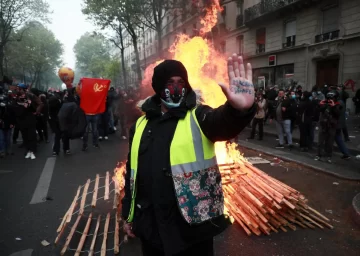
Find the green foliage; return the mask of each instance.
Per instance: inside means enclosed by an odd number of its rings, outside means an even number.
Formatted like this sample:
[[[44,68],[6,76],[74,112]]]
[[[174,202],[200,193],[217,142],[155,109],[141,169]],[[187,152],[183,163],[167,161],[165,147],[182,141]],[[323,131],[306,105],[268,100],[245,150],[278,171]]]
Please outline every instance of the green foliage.
[[[8,43],[14,40],[21,40],[22,36],[22,33],[17,33],[19,29],[31,20],[43,21],[48,22],[49,7],[48,3],[44,0],[1,0],[0,3],[0,76],[2,77],[4,69],[5,48]],[[17,38],[13,37],[15,32],[17,34]]]
[[[86,33],[78,40],[74,47],[74,51],[76,58],[76,68],[80,70],[84,74],[87,76],[96,77],[103,77],[105,74],[105,68],[107,64],[110,60],[109,45],[108,41],[101,35]]]
[[[61,57],[63,53],[62,45],[59,40],[56,39],[53,33],[40,23],[34,21],[25,25],[16,33],[12,33],[11,38],[18,38],[21,34],[21,40],[15,40],[6,46],[6,56],[5,61],[8,73],[22,81],[32,83],[36,86],[46,86],[54,83],[59,84],[59,78],[55,80],[57,68],[63,63]]]

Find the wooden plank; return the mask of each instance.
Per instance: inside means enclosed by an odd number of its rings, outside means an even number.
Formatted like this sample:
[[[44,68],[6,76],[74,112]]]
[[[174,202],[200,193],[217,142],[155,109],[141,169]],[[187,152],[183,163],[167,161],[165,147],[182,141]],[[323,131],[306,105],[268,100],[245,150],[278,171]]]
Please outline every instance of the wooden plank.
[[[54,242],[55,245],[57,245],[63,234],[66,228],[68,223],[66,222],[64,222],[64,225],[63,225],[61,230],[56,238]]]
[[[74,198],[70,208],[69,211],[67,218],[67,222],[68,224],[71,220],[75,207],[76,206],[79,195],[80,194],[81,186],[79,186],[76,194]]]
[[[92,218],[92,213],[90,213],[90,214],[82,235],[75,254],[74,256],[80,256],[80,254],[82,250],[84,244],[87,237],[91,222]]]
[[[63,217],[61,223],[58,228],[57,231],[58,234],[62,229],[64,225],[67,218],[67,217],[69,210],[68,210]]]
[[[115,226],[114,243],[114,253],[117,254],[120,252],[119,247],[119,220],[120,222],[119,218],[119,214],[117,213],[115,213]]]
[[[93,196],[91,205],[94,209],[96,207],[97,197],[98,193],[99,181],[100,176],[98,175],[100,174],[96,174],[96,178],[94,188]]]
[[[106,172],[105,187],[105,191],[104,200],[109,200],[109,172]]]
[[[94,232],[93,237],[90,248],[89,253],[88,255],[91,256],[95,255],[94,254],[94,249],[95,245],[98,232],[100,224],[101,216],[102,215],[99,215],[97,221],[96,227]]]
[[[104,227],[103,240],[101,250],[101,256],[106,256],[106,245],[108,233],[109,224],[110,220],[110,213],[108,213],[106,219]]]
[[[82,196],[80,208],[79,214],[82,215],[84,212],[84,208],[87,196],[88,189],[90,184],[90,179],[88,179],[85,185]]]
[[[64,255],[65,254],[70,243],[74,233],[80,220],[82,216],[80,215],[78,215],[77,219],[73,226],[72,227],[70,232],[67,238],[64,246],[61,252],[60,251],[60,255]]]

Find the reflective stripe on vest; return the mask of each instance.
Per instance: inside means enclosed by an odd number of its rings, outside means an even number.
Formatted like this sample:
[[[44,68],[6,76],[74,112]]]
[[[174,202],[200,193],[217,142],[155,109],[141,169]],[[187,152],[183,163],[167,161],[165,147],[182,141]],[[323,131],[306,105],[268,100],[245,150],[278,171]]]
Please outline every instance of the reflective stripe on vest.
[[[202,132],[195,114],[195,108],[191,111],[188,111],[184,119],[179,119],[170,147],[170,160],[172,175],[176,175],[193,172],[206,169],[216,165],[217,163],[215,152],[214,143],[209,140]],[[137,119],[135,132],[132,143],[130,160],[131,176],[131,182],[132,197],[131,206],[127,222],[132,222],[134,216],[136,193],[136,181],[138,162],[138,157],[141,138],[148,121],[144,116]]]
[[[132,193],[132,196],[131,205],[128,217],[127,222],[132,222],[133,220],[135,207],[136,189],[136,183],[138,164],[138,153],[140,145],[142,134],[146,126],[147,122],[147,120],[145,116],[143,116],[138,119],[136,123],[135,130],[136,131],[132,141],[131,153],[130,164],[131,172],[130,185],[130,189]]]

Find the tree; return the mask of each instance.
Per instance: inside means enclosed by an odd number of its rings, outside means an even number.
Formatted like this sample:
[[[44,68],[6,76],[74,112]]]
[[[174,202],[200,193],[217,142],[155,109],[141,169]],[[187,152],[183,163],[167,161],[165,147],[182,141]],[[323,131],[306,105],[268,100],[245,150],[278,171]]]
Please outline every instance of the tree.
[[[48,3],[44,0],[0,0],[0,77],[2,78],[4,74],[4,68],[5,48],[9,42],[21,40],[23,34],[26,30],[22,30],[23,33],[16,33],[17,37],[12,37],[10,36],[25,24],[31,20],[47,21],[47,16],[49,12],[49,7]]]
[[[126,86],[127,82],[126,67],[125,68],[124,52],[125,50],[123,34],[125,28],[131,37],[135,53],[136,63],[136,71],[139,84],[142,79],[142,77],[138,47],[138,27],[140,23],[136,16],[141,15],[141,9],[136,1],[132,0],[119,0],[121,1],[105,0],[100,2],[96,0],[85,0],[85,7],[82,12],[95,22],[95,24],[103,28],[109,28],[116,33],[116,39],[112,38],[111,41],[120,49],[121,53],[122,70],[124,74],[124,85]]]
[[[118,86],[120,85],[120,74],[121,64],[119,60],[118,56],[113,56],[111,60],[109,61],[105,67],[105,74],[104,76],[112,81],[112,84]]]
[[[77,42],[74,47],[74,51],[76,58],[76,67],[82,71],[86,75],[94,77],[101,77],[105,75],[105,67],[110,60],[109,45],[107,41],[104,36],[96,34],[85,33]]]
[[[6,53],[5,63],[6,71],[10,73],[13,76],[26,83],[31,83],[35,87],[43,87],[47,86],[55,81],[54,76],[56,69],[61,65],[62,61],[61,57],[63,53],[62,44],[57,40],[52,32],[39,22],[33,21],[25,25],[17,32],[12,33],[9,38],[18,38],[21,34],[22,40],[11,43],[6,46]]]

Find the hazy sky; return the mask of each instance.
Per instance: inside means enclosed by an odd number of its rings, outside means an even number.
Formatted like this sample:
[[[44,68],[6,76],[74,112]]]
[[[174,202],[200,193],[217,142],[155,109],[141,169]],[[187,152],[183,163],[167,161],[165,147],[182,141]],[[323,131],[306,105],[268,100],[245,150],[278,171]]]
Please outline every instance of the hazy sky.
[[[51,24],[48,24],[49,29],[51,29],[55,35],[58,40],[60,40],[63,45],[64,49],[64,53],[63,58],[65,65],[71,68],[75,69],[75,56],[73,50],[73,48],[77,40],[86,32],[91,32],[97,29],[92,25],[90,21],[87,21],[85,15],[83,15],[81,11],[81,7],[83,4],[83,0],[47,0],[53,12],[51,16]]]

